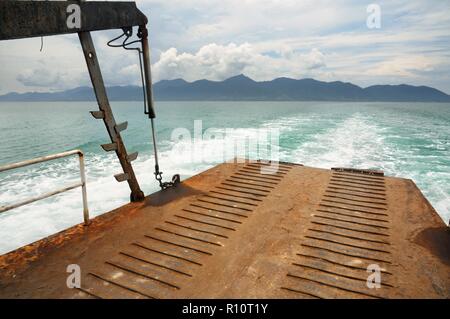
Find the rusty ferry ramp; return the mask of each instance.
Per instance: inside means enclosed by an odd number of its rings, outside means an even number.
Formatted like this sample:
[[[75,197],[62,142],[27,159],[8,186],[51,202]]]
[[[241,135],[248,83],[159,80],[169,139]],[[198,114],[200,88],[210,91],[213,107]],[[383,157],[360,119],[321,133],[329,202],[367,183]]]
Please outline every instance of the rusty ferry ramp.
[[[79,225],[0,257],[0,297],[7,298],[378,298],[450,298],[449,229],[411,180],[387,177],[378,172],[342,169],[325,170],[281,162],[276,169],[259,161],[219,165],[187,180],[177,187],[151,195],[142,203],[132,203],[94,219],[89,227]],[[66,284],[68,264],[78,264],[81,269],[81,288],[69,289]],[[367,288],[368,267],[379,267],[381,281],[378,288]]]

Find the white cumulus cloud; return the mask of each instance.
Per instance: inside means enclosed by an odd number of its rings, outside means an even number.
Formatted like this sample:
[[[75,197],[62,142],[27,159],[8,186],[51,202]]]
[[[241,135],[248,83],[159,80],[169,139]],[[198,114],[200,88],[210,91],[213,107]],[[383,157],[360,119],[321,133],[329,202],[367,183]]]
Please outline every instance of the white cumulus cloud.
[[[55,70],[51,70],[47,68],[39,68],[35,69],[26,69],[19,73],[16,79],[24,85],[27,86],[33,86],[42,87],[55,86],[61,82],[61,74]]]
[[[361,86],[403,83],[432,86],[449,93],[450,73],[450,27],[449,2],[436,0],[425,1],[413,0],[377,1],[381,8],[382,20],[382,29],[368,29],[366,23],[368,2],[353,0],[226,0],[137,0],[137,6],[150,18],[148,24],[154,67],[154,80],[181,78],[191,81],[204,78],[214,80],[220,80],[242,73],[257,80],[268,80],[282,76],[296,78],[310,77],[326,81],[338,80],[351,82]],[[44,38],[44,50],[40,52],[40,38],[0,41],[0,60],[2,64],[0,75],[0,95],[9,92],[44,91],[64,89],[90,84],[85,62],[77,36],[74,34]],[[107,47],[105,42],[120,34],[120,30],[93,32],[94,41],[106,85],[140,85],[137,53]]]
[[[289,48],[285,47],[281,50],[273,50],[274,54],[267,54],[258,51],[255,47],[248,43],[237,45],[233,43],[226,45],[220,45],[213,43],[201,47],[197,52],[193,53],[180,52],[175,48],[171,48],[161,53],[158,61],[153,66],[155,81],[166,79],[171,79],[182,78],[189,81],[193,81],[201,79],[218,80],[223,80],[232,76],[243,73],[256,80],[269,80],[280,76],[299,77],[311,76],[312,75],[320,76],[326,66],[324,54],[315,48],[306,53],[302,53],[296,52]]]

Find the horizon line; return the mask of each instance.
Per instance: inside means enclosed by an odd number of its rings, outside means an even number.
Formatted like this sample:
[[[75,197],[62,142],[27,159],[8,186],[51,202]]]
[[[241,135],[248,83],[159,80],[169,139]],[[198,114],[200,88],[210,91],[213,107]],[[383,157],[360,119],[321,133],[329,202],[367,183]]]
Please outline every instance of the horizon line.
[[[310,80],[317,82],[326,83],[337,83],[350,84],[360,88],[364,90],[365,89],[377,86],[408,86],[418,88],[425,87],[434,89],[443,93],[450,97],[450,92],[448,93],[444,91],[431,86],[425,85],[414,85],[405,83],[397,84],[378,84],[370,85],[365,87],[355,84],[351,82],[345,82],[340,80],[330,81],[325,81],[319,80],[312,78],[291,78],[286,76],[282,76],[274,78],[270,80],[257,81],[246,75],[242,73],[229,77],[223,80],[218,80],[200,79],[192,81],[188,81],[182,78],[168,79],[159,80],[159,81],[152,84],[153,86],[157,84],[162,82],[179,81],[183,81],[189,84],[191,84],[202,81],[206,81],[215,83],[219,83],[227,81],[234,78],[243,77],[248,79],[256,83],[261,83],[272,82],[276,80],[283,79],[291,80],[295,81]],[[52,94],[72,90],[79,88],[92,88],[92,85],[83,85],[70,88],[57,90],[53,91],[31,91],[23,92],[11,91],[0,95],[0,96],[4,96],[10,94],[48,93]],[[119,87],[135,87],[142,88],[142,85],[127,84],[129,85],[105,85],[106,88]]]

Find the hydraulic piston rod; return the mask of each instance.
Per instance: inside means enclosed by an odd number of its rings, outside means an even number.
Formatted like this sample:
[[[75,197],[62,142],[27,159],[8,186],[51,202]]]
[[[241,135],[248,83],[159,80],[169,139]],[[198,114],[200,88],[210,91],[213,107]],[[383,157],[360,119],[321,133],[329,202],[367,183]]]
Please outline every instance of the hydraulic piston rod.
[[[147,106],[145,112],[151,119],[155,119],[154,102],[152,84],[150,57],[148,39],[148,32],[146,26],[140,26],[139,31],[141,38],[143,59],[145,84],[147,100]],[[153,126],[153,120],[152,123]]]
[[[157,148],[157,144],[154,120],[155,116],[154,101],[152,85],[151,68],[149,47],[148,40],[148,29],[144,26],[140,26],[138,32],[141,39],[142,47],[142,51],[144,71],[145,90],[146,100],[145,113],[149,116],[151,123],[151,128],[153,148],[155,160],[155,170],[154,174],[159,183],[161,188],[164,189],[177,185],[180,181],[180,176],[177,174],[174,175],[171,182],[162,182],[162,172],[160,171],[159,164]]]

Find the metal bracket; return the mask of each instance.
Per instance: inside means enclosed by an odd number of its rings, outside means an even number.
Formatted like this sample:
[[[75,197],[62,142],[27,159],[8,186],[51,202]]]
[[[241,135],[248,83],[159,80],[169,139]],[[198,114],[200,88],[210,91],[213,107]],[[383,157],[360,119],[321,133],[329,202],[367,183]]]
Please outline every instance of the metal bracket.
[[[116,151],[117,149],[117,144],[115,143],[110,143],[108,144],[103,144],[100,146],[104,149],[103,150],[108,152],[112,151]]]
[[[102,111],[90,111],[91,115],[96,119],[104,119],[104,112]]]
[[[120,173],[122,174],[118,174],[114,175],[115,179],[119,182],[121,182],[125,181],[129,179],[129,175],[125,173]]]
[[[128,155],[127,158],[128,161],[131,162],[137,159],[138,155],[138,152],[134,152],[134,153]]]
[[[116,133],[120,133],[122,131],[126,130],[128,126],[128,122],[122,122],[124,123],[117,124],[115,125],[115,129]]]

